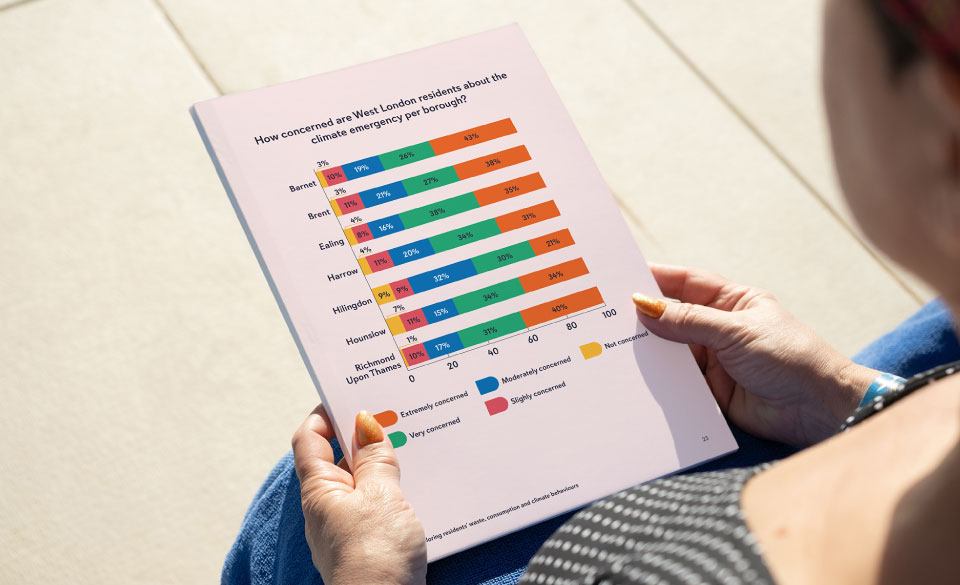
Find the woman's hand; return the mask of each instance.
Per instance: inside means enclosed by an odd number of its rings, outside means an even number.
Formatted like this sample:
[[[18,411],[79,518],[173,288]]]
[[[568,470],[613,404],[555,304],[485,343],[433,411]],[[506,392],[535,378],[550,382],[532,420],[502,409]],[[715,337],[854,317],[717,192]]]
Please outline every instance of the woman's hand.
[[[698,269],[650,264],[653,274],[664,294],[682,302],[669,303],[635,294],[640,320],[654,334],[669,340],[688,343],[721,409],[734,423],[754,435],[795,445],[810,445],[834,434],[844,420],[856,407],[869,385],[879,372],[857,365],[834,349],[789,313],[766,291],[733,283],[718,275]]]
[[[335,465],[329,440],[334,437],[334,430],[322,405],[318,406],[295,433],[292,440],[296,472],[300,482],[306,537],[314,563],[326,585],[409,585],[425,583],[427,565],[424,531],[411,506],[404,498],[399,485],[400,471],[394,449],[375,419],[364,411],[357,415],[355,440],[352,446],[354,470],[350,473],[344,460]]]

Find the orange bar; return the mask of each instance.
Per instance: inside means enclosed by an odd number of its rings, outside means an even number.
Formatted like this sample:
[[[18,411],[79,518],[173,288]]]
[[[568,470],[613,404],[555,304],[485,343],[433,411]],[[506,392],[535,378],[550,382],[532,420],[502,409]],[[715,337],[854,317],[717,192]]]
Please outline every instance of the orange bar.
[[[545,184],[539,173],[533,174],[521,177],[495,185],[478,189],[473,192],[478,204],[481,206],[489,205],[510,198],[525,194],[540,189],[545,188]]]
[[[439,155],[515,133],[516,130],[511,120],[507,118],[499,121],[487,124],[428,141],[435,154]]]
[[[502,168],[524,162],[530,160],[531,158],[525,146],[521,145],[513,148],[494,153],[490,155],[454,165],[452,165],[458,177],[462,180],[476,176]]]
[[[373,416],[382,427],[386,427],[390,426],[394,424],[398,421],[398,416],[396,412],[391,410],[387,410],[373,415]]]
[[[533,206],[505,214],[494,218],[502,234],[503,233],[542,221],[560,216],[560,214],[553,199]]]
[[[569,295],[520,311],[521,317],[528,328],[552,320],[592,307],[603,304],[603,299],[598,289],[595,287]]]
[[[569,246],[575,243],[568,229],[564,229],[550,234],[529,240],[535,254],[539,255],[565,247]]]
[[[567,281],[586,274],[589,272],[582,258],[576,258],[576,259],[561,263],[542,270],[537,271],[518,277],[524,291],[527,293],[555,284]]]

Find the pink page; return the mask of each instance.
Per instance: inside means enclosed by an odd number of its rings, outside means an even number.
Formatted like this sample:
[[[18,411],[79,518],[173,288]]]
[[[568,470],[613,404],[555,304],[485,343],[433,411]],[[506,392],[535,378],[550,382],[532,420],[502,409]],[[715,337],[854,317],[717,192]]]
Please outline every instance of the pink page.
[[[532,49],[517,26],[510,26],[352,68],[195,104],[193,115],[350,460],[354,418],[359,409],[376,413],[398,452],[404,492],[424,524],[431,561],[540,521],[644,481],[735,451],[735,442],[687,347],[651,336],[636,319],[631,293],[661,294],[615,202]]]

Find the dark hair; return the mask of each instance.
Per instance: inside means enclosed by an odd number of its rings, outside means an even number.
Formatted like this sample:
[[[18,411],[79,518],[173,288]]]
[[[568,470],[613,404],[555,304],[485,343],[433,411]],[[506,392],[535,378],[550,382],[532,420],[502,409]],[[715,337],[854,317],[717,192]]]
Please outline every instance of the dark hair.
[[[882,5],[884,0],[866,0],[867,7],[876,25],[886,52],[891,75],[895,78],[921,59],[923,50],[903,27],[890,16]]]

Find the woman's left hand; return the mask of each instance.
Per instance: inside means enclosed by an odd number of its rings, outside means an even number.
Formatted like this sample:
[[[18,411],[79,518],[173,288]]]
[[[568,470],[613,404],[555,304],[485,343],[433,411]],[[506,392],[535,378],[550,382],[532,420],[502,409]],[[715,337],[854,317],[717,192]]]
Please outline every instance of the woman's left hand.
[[[329,442],[334,436],[333,428],[323,407],[318,406],[295,433],[292,440],[296,472],[300,482],[306,536],[314,564],[326,585],[412,585],[424,583],[427,568],[424,530],[411,505],[404,498],[399,485],[400,471],[394,449],[378,423],[369,413],[363,412],[357,415],[353,454],[354,469],[351,474],[344,461],[337,465]]]

